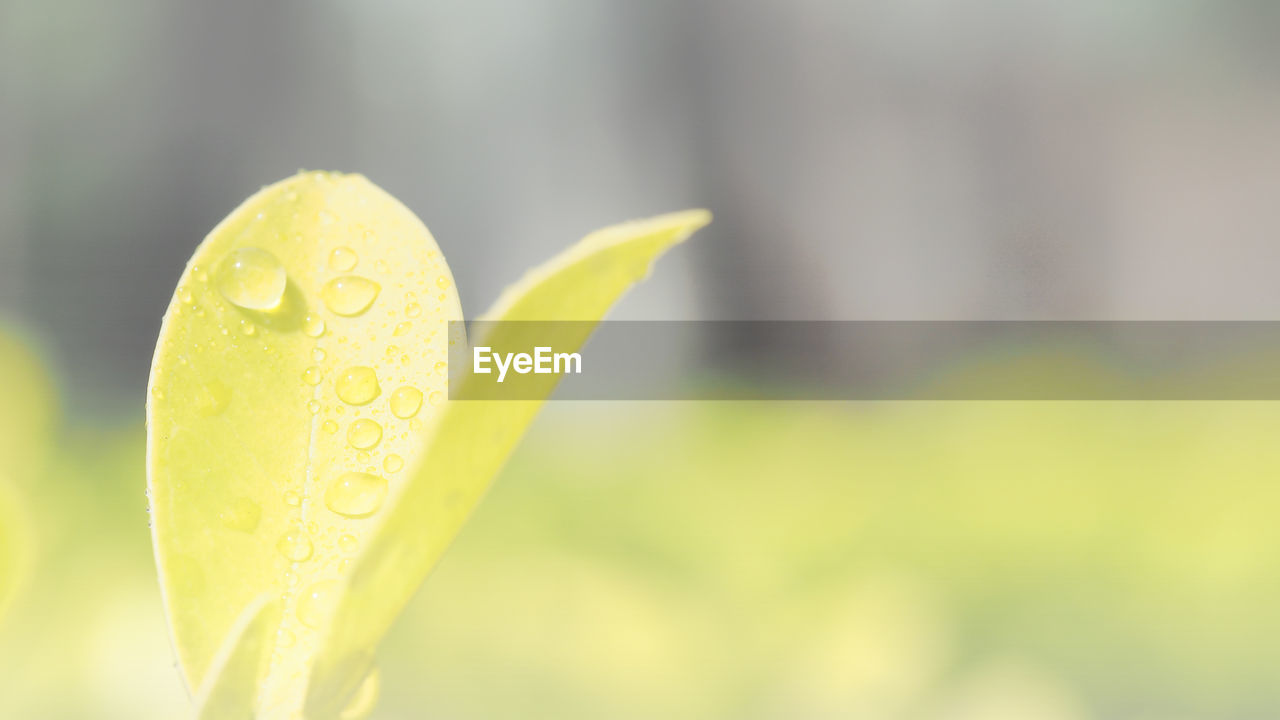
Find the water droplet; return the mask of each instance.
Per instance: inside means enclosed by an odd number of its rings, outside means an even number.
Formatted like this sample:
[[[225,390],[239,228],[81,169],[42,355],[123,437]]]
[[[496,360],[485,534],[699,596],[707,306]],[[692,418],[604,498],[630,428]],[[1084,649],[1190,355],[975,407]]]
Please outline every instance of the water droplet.
[[[303,562],[309,559],[313,553],[313,544],[309,537],[300,529],[293,529],[281,536],[276,547],[285,558],[293,562]]]
[[[411,321],[405,321],[400,323],[394,328],[393,335],[397,337],[403,336],[409,332],[412,326]]]
[[[382,435],[382,427],[376,422],[365,417],[354,421],[349,427],[348,434],[348,440],[352,447],[359,449],[369,449],[374,447],[380,442]]]
[[[323,374],[319,367],[312,366],[305,369],[301,376],[303,381],[307,384],[313,386],[317,385],[322,381]]]
[[[332,420],[325,420],[322,425],[322,429],[325,433],[329,434],[333,434],[337,432],[339,428],[338,424]]]
[[[357,547],[358,543],[357,538],[354,536],[347,533],[340,537],[338,542],[340,549],[346,552],[351,552]]]
[[[382,289],[379,284],[366,278],[352,275],[332,279],[324,285],[321,291],[321,298],[330,311],[343,316],[357,316],[365,312],[373,303]]]
[[[177,295],[181,303],[191,305],[194,301],[194,297],[191,291],[185,287],[179,287]]]
[[[442,275],[437,277],[436,282],[437,286],[442,290],[447,290],[450,286],[450,281],[448,277]]]
[[[285,292],[287,277],[283,267],[273,254],[259,248],[245,247],[234,250],[220,264],[216,272],[216,285],[219,291],[228,301],[242,308],[253,310],[269,310],[278,306]]]
[[[325,359],[326,355],[325,351],[318,347],[313,350],[312,357],[315,362],[321,362]]]
[[[219,519],[225,527],[242,532],[253,532],[258,526],[261,516],[261,508],[257,503],[246,497],[241,497],[236,499],[225,509],[219,513]]]
[[[437,375],[444,376],[447,371],[447,363],[443,361],[437,361],[434,367],[434,369]]]
[[[375,269],[380,273],[385,274],[389,272],[389,266],[385,260],[378,259],[380,260],[375,261]]]
[[[391,394],[389,404],[392,412],[397,418],[406,419],[412,417],[417,414],[421,406],[423,397],[419,390],[411,386],[403,386],[398,388]]]
[[[283,499],[286,505],[293,507],[298,507],[301,503],[301,497],[299,493],[292,490],[284,492]]]
[[[256,326],[249,320],[246,319],[241,321],[240,326],[241,333],[247,336],[252,336],[256,334]]]
[[[377,379],[375,371],[371,368],[363,366],[356,366],[347,369],[339,375],[335,382],[335,389],[339,398],[350,405],[362,405],[367,404],[376,398],[381,392]]]
[[[314,415],[319,414],[322,408],[320,402],[317,400],[313,399],[308,401],[307,408],[310,413]]]
[[[151,390],[151,395],[157,399],[164,399],[164,392],[158,387],[153,387]]]
[[[430,393],[428,400],[431,405],[436,406],[440,404],[443,401],[444,397],[443,393],[440,391],[434,391]]]
[[[389,473],[395,473],[402,469],[404,463],[402,458],[396,454],[389,454],[384,458],[383,465],[384,470]]]
[[[421,314],[422,310],[421,305],[415,302],[414,303],[410,303],[406,306],[405,311],[406,315],[411,318],[416,318]]]
[[[202,387],[197,396],[197,410],[199,414],[206,417],[215,416],[223,412],[229,403],[232,392],[228,386],[218,380],[214,380]]]
[[[324,334],[325,330],[325,325],[324,320],[312,314],[308,314],[304,317],[303,324],[303,332],[310,337],[318,337]]]
[[[366,517],[377,511],[381,506],[387,492],[387,481],[380,477],[366,473],[348,472],[336,478],[326,491],[324,500],[327,507],[335,513],[349,517]]]
[[[296,613],[299,620],[305,625],[313,629],[320,629],[335,609],[338,585],[336,581],[329,580],[316,583],[306,590],[299,601]]]
[[[336,271],[345,272],[353,269],[358,262],[358,256],[352,249],[344,246],[335,248],[330,254],[328,261],[330,268]]]
[[[365,451],[361,451],[357,453],[357,461],[361,463],[367,463],[371,460],[371,456],[369,452]],[[369,468],[370,472],[374,471],[374,468]]]

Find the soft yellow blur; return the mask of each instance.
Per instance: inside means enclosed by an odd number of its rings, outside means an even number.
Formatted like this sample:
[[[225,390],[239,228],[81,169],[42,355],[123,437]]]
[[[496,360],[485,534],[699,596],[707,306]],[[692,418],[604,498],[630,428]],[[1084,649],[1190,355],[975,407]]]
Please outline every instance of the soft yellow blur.
[[[729,404],[552,403],[380,654],[381,698],[373,718],[871,718],[889,720],[1068,720],[1115,717],[1226,718],[1274,714],[1280,707],[1271,677],[1280,655],[1280,531],[1275,520],[1280,502],[1280,406],[1269,403],[1041,403]],[[149,544],[143,487],[143,432],[135,418],[93,423],[64,422],[53,433],[50,458],[40,475],[18,484],[33,562],[0,629],[0,717],[179,719],[191,712],[167,637]],[[57,399],[47,395],[3,410],[9,417],[47,411]]]

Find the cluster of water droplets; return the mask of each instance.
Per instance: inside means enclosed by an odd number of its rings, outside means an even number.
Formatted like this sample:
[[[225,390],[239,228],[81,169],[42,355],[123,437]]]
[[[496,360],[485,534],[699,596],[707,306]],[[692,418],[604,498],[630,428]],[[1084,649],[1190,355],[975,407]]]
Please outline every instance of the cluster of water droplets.
[[[308,364],[293,375],[310,396],[305,407],[313,417],[313,445],[342,446],[346,461],[328,476],[311,477],[279,498],[296,518],[275,541],[275,549],[286,564],[284,601],[291,605],[296,621],[280,626],[276,646],[284,649],[304,640],[304,628],[319,629],[332,616],[340,585],[331,571],[346,572],[361,544],[359,526],[383,507],[390,491],[388,479],[405,469],[405,459],[394,451],[422,426],[422,408],[443,403],[442,392],[415,387],[404,374],[413,361],[408,351],[387,342],[385,360],[342,364],[342,357],[360,357],[360,346],[403,337],[403,345],[414,347],[422,341],[423,300],[390,277],[391,269],[383,259],[362,265],[357,241],[376,242],[372,231],[352,233],[355,243],[335,245],[322,258],[328,276],[311,297],[303,299],[303,283],[293,283],[280,258],[261,247],[238,247],[207,268],[195,265],[176,294],[175,312],[207,316],[205,298],[218,296],[243,312],[239,318],[233,313],[215,333],[192,345],[193,352],[259,348],[280,366],[293,362],[268,340],[275,332],[298,332],[315,341]],[[265,515],[258,501],[243,496],[235,498],[218,515],[223,526],[239,532],[256,533]],[[237,401],[230,385],[210,378],[195,392],[194,408],[201,417],[218,417]],[[367,317],[374,308],[386,308],[388,322],[358,337],[345,326],[350,320]],[[452,283],[442,273],[433,280],[443,302]],[[333,513],[322,534],[316,511]],[[333,227],[338,219],[323,210],[320,222]],[[439,377],[447,372],[442,360],[432,368]],[[403,294],[398,302],[387,299],[398,286]],[[285,324],[278,319],[294,311]]]

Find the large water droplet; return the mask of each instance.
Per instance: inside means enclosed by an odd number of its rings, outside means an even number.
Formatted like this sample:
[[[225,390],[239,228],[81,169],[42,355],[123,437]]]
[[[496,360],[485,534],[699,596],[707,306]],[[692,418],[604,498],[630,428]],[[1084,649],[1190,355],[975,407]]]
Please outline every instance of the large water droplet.
[[[343,246],[334,249],[330,254],[328,261],[330,269],[343,272],[348,271],[354,268],[358,262],[358,255],[350,248]]]
[[[366,473],[348,472],[335,479],[325,493],[325,505],[332,511],[343,516],[359,518],[371,515],[381,507],[387,492],[387,481],[380,477]]]
[[[330,311],[343,316],[356,316],[362,314],[373,304],[381,289],[380,284],[363,277],[351,275],[332,279],[321,288],[321,298]]]
[[[300,598],[296,613],[299,620],[305,625],[313,629],[319,629],[323,626],[327,618],[331,616],[336,606],[338,582],[330,580],[316,583],[308,588]]]
[[[257,503],[246,497],[236,498],[226,509],[219,513],[219,519],[226,528],[248,533],[256,530],[261,518],[261,508]]]
[[[261,249],[253,247],[243,247],[235,250],[222,260],[216,271],[215,282],[218,290],[228,301],[242,308],[253,310],[269,310],[278,306],[284,294],[287,282],[287,276],[283,267],[273,254]]]
[[[420,409],[423,397],[419,390],[411,386],[402,386],[393,391],[389,401],[390,409],[395,416],[402,419],[413,417]]]
[[[305,369],[302,374],[302,380],[307,384],[313,386],[317,385],[322,381],[323,374],[320,368],[315,366],[312,366]]]
[[[373,400],[380,394],[380,390],[375,371],[371,368],[363,366],[355,366],[343,371],[335,381],[335,389],[339,398],[350,405],[362,405],[367,404]]]
[[[303,562],[309,559],[313,553],[313,543],[304,531],[297,529],[293,529],[282,535],[277,544],[277,548],[284,557],[292,562]]]
[[[380,442],[382,435],[382,428],[378,423],[370,419],[364,418],[353,421],[348,431],[348,440],[352,447],[364,450],[372,448]]]

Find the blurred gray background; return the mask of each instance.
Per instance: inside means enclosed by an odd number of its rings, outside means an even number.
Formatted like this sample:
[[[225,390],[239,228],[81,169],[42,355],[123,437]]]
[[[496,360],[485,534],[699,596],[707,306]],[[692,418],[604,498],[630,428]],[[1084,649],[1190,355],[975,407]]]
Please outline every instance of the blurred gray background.
[[[614,317],[661,319],[1248,319],[1280,316],[1280,2],[1195,0],[1065,1],[820,0],[348,2],[0,0],[0,313],[42,335],[84,407],[139,409],[158,322],[183,264],[207,230],[257,188],[306,167],[362,172],[416,210],[449,256],[468,315],[481,312],[504,285],[594,227],[687,206],[709,206],[718,219],[699,241],[677,251]],[[726,338],[768,355],[769,338]]]

